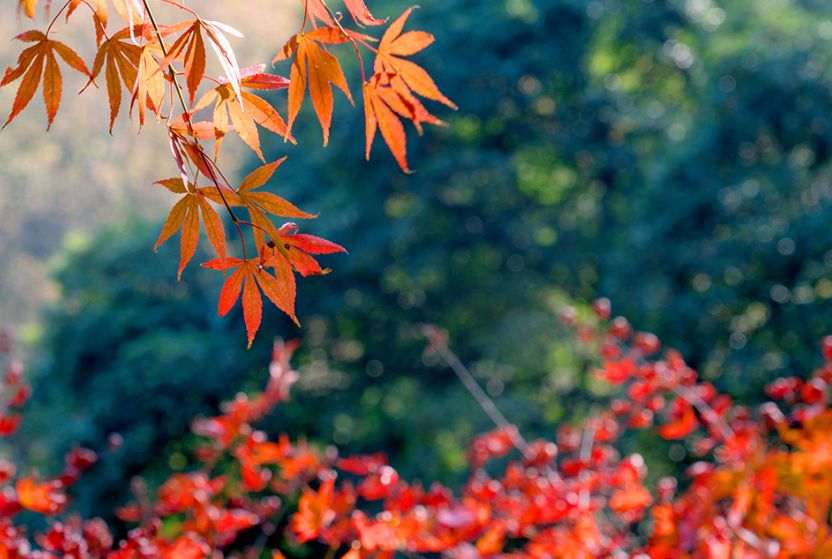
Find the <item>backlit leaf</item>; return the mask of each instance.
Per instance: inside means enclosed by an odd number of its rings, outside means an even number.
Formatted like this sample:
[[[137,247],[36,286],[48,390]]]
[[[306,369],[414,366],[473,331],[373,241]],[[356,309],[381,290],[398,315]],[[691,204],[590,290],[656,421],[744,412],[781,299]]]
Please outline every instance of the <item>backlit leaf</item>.
[[[340,65],[335,57],[324,49],[319,43],[341,43],[350,39],[337,28],[323,28],[304,34],[296,35],[290,39],[273,61],[283,60],[294,55],[290,71],[288,128],[290,131],[299,111],[308,88],[315,111],[323,131],[324,145],[328,142],[333,106],[332,84],[341,89],[352,103],[352,98]]]
[[[18,58],[16,66],[7,68],[0,86],[7,86],[23,76],[15,97],[10,115],[4,126],[5,127],[30,103],[43,77],[43,96],[46,109],[48,124],[47,129],[51,127],[60,105],[62,90],[62,77],[55,53],[72,68],[90,77],[90,73],[83,61],[72,49],[62,43],[49,39],[41,31],[26,31],[15,38],[24,42],[36,43],[22,51]]]

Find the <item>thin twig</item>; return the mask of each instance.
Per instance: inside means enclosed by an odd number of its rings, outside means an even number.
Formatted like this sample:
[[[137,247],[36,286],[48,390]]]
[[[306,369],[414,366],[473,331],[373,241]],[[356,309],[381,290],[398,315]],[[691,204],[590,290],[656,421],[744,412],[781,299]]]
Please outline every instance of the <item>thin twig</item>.
[[[321,3],[335,24],[341,32],[353,45],[358,61],[363,84],[366,80],[363,62],[362,58],[355,39],[351,37],[341,24],[340,21],[323,0],[321,2]]]
[[[45,35],[48,36],[57,20],[60,16],[70,5],[70,1],[67,1],[58,11],[53,18],[47,28]]]
[[[499,429],[505,429],[510,435],[513,445],[525,456],[529,456],[528,444],[513,424],[503,415],[494,402],[482,388],[478,382],[458,356],[445,345],[432,347],[436,352],[454,372],[477,403]]]
[[[238,231],[242,248],[243,258],[246,259],[246,249],[245,242],[238,219],[224,195],[221,187],[212,167],[211,163],[200,143],[194,131],[189,108],[185,101],[182,89],[177,79],[176,73],[170,65],[167,69],[183,111],[183,118],[190,134],[204,164],[210,175],[211,179],[217,187],[217,190],[224,205]],[[142,0],[149,19],[159,42],[161,51],[163,56],[167,57],[167,52],[161,32],[154,15],[149,5],[148,0]]]
[[[697,394],[685,386],[676,386],[672,391],[697,409],[705,420],[717,427],[724,442],[736,436],[733,430],[714,409]]]

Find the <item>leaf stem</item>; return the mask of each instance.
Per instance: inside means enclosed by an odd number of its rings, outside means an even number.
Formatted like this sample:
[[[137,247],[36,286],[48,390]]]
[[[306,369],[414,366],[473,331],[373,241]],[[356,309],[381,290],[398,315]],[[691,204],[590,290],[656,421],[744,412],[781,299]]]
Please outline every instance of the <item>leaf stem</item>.
[[[196,18],[199,19],[199,15],[193,10],[187,7],[172,0],[160,0],[163,2],[170,5],[182,10],[186,11],[191,14]]]
[[[67,0],[60,9],[55,15],[51,21],[45,33],[48,36],[57,20],[64,11],[68,8],[70,4],[70,0]]]
[[[177,79],[176,73],[172,66],[168,66],[168,73],[173,85],[183,111],[183,118],[187,126],[189,134],[193,137],[194,143],[204,164],[210,175],[211,179],[217,187],[218,192],[226,209],[237,229],[240,239],[244,259],[246,259],[246,249],[244,237],[238,219],[224,195],[212,167],[212,163],[205,153],[194,131],[189,108],[185,101],[182,89]],[[160,46],[163,56],[167,57],[167,52],[162,35],[157,22],[147,0],[142,0],[144,6]]]
[[[516,428],[502,413],[497,407],[495,403],[482,388],[473,375],[455,353],[447,347],[446,343],[432,345],[432,348],[453,371],[477,403],[496,426],[501,429],[506,429],[511,435],[512,444],[525,456],[529,455],[528,444]],[[426,336],[430,341],[433,337],[426,332]],[[430,326],[426,328],[435,328]]]

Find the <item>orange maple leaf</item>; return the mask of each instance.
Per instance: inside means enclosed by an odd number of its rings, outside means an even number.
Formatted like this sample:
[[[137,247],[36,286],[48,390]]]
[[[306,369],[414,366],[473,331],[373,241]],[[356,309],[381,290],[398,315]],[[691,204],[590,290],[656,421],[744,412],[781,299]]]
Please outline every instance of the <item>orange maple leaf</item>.
[[[185,22],[167,28],[169,32],[183,32],[169,48],[166,55],[159,65],[160,72],[166,70],[174,60],[182,59],[191,103],[193,103],[196,92],[204,76],[206,67],[206,55],[204,33],[209,45],[215,52],[226,77],[227,82],[238,99],[241,97],[240,92],[241,72],[233,50],[223,32],[242,38],[242,34],[234,28],[220,22],[197,19]]]
[[[413,92],[425,98],[440,102],[455,110],[457,106],[441,93],[429,74],[420,66],[401,57],[413,55],[434,43],[434,35],[421,31],[410,31],[402,34],[403,26],[414,8],[409,8],[396,20],[390,25],[382,37],[374,64],[375,73],[384,72],[399,75]]]
[[[113,126],[120,109],[122,97],[121,82],[125,86],[128,92],[132,92],[135,87],[142,50],[139,46],[130,41],[130,28],[125,28],[111,36],[101,44],[94,60],[90,79],[91,83],[100,73],[104,68],[106,84],[110,107],[110,132],[112,132]]]
[[[347,10],[355,22],[360,25],[367,25],[371,26],[382,25],[386,20],[377,19],[371,13],[363,0],[344,0],[344,4]],[[301,0],[307,14],[313,18],[322,22],[328,26],[334,26],[335,24],[326,5],[323,0]]]
[[[217,140],[216,151],[218,152],[222,140],[232,125],[239,136],[258,156],[261,160],[265,161],[261,150],[257,125],[262,127],[295,143],[288,130],[286,123],[276,110],[266,100],[244,89],[273,90],[288,87],[290,81],[280,76],[263,73],[263,66],[256,66],[242,71],[240,84],[243,89],[239,96],[235,95],[233,88],[230,83],[223,83],[204,94],[191,111],[196,112],[214,103],[213,116],[213,136]],[[176,125],[185,133],[184,123]]]
[[[206,56],[204,40],[202,34],[202,21],[198,18],[188,23],[186,29],[167,50],[167,54],[159,65],[159,70],[163,72],[175,60],[183,58],[187,86],[190,96],[190,102],[193,103],[197,89],[203,78],[206,66]]]
[[[290,523],[291,529],[301,543],[316,539],[320,534],[322,529],[327,527],[335,518],[336,514],[332,507],[334,487],[334,478],[329,478],[321,484],[317,492],[307,487],[303,491],[302,495],[298,503],[298,512],[292,516]]]
[[[250,348],[262,320],[262,300],[258,286],[272,303],[279,308],[298,324],[294,309],[294,277],[291,275],[292,285],[288,285],[285,277],[279,279],[268,273],[258,261],[228,257],[215,259],[202,264],[203,267],[223,271],[237,268],[226,281],[221,292],[218,307],[218,315],[223,316],[233,308],[242,293],[243,314],[248,336],[248,347]]]
[[[288,126],[290,130],[299,111],[308,85],[313,105],[323,131],[323,144],[327,146],[333,108],[332,84],[342,90],[352,104],[353,101],[340,65],[335,57],[319,45],[343,43],[351,39],[338,27],[326,27],[293,36],[275,57],[272,62],[294,57],[291,68],[288,101]]]
[[[406,156],[406,136],[399,117],[411,120],[418,132],[422,132],[421,123],[440,125],[445,124],[428,112],[414,94],[442,103],[454,109],[456,105],[443,95],[427,72],[419,66],[403,57],[417,53],[434,42],[433,35],[420,31],[401,32],[413,8],[404,12],[386,31],[381,39],[374,64],[375,74],[365,82],[363,89],[366,126],[366,158],[369,159],[376,130],[380,129],[383,138],[403,171],[409,172]]]
[[[68,46],[60,42],[49,39],[43,32],[32,30],[15,36],[16,40],[35,43],[20,53],[16,68],[8,67],[1,82],[0,87],[5,86],[23,77],[14,100],[12,110],[4,128],[30,103],[43,77],[43,95],[48,121],[47,131],[51,126],[59,108],[62,92],[62,76],[57,61],[56,53],[67,65],[89,77],[90,73],[82,59]]]
[[[181,178],[173,178],[156,182],[172,192],[184,195],[172,208],[154,247],[155,250],[181,228],[181,251],[178,278],[181,278],[182,272],[195,253],[198,243],[200,230],[199,217],[201,213],[205,230],[211,244],[218,255],[221,259],[225,257],[226,251],[225,233],[220,217],[207,201],[212,198],[213,192],[209,195],[205,190],[211,187],[196,188],[192,183],[186,188]]]
[[[36,482],[32,476],[18,480],[16,487],[18,499],[21,506],[26,509],[46,515],[54,515],[60,513],[66,505],[68,500],[65,494],[60,491],[60,484],[56,482]]]

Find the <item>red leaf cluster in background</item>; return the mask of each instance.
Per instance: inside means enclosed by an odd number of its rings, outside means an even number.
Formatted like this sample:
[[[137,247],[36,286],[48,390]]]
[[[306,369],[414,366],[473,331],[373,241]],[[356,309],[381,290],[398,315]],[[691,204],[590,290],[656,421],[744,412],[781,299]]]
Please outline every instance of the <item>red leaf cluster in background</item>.
[[[824,365],[808,378],[778,378],[765,389],[771,400],[754,410],[736,403],[703,380],[671,349],[659,354],[660,343],[652,334],[635,333],[623,317],[610,319],[609,302],[596,303],[597,320],[578,324],[571,309],[563,314],[581,342],[597,349],[601,365],[594,374],[616,386],[620,395],[604,410],[576,425],[560,424],[553,439],[526,442],[513,425],[475,436],[468,453],[472,473],[458,495],[446,487],[402,480],[383,454],[341,457],[332,448],[322,449],[283,434],[273,439],[253,425],[285,400],[298,376],[289,363],[296,344],[276,343],[266,390],[250,396],[240,395],[223,405],[222,415],[195,420],[192,430],[205,441],[195,453],[200,466],[191,472],[172,475],[159,489],[118,510],[120,518],[137,525],[123,541],[115,542],[103,522],[70,516],[52,522],[46,532],[31,538],[13,520],[23,508],[52,518],[66,512],[66,490],[96,459],[90,451],[76,450],[69,455],[63,476],[43,480],[32,474],[16,476],[13,464],[2,464],[0,557],[41,559],[58,557],[124,559],[159,557],[169,559],[282,557],[301,546],[313,546],[306,552],[347,559],[442,556],[454,559],[617,557],[789,558],[832,556],[829,513],[832,502],[832,419],[827,386],[832,376],[832,337],[823,340]],[[680,479],[664,478],[648,485],[646,461],[638,454],[622,455],[615,443],[631,430],[649,430],[663,438],[682,442],[697,458]],[[6,369],[17,387],[20,366],[8,359]]]

